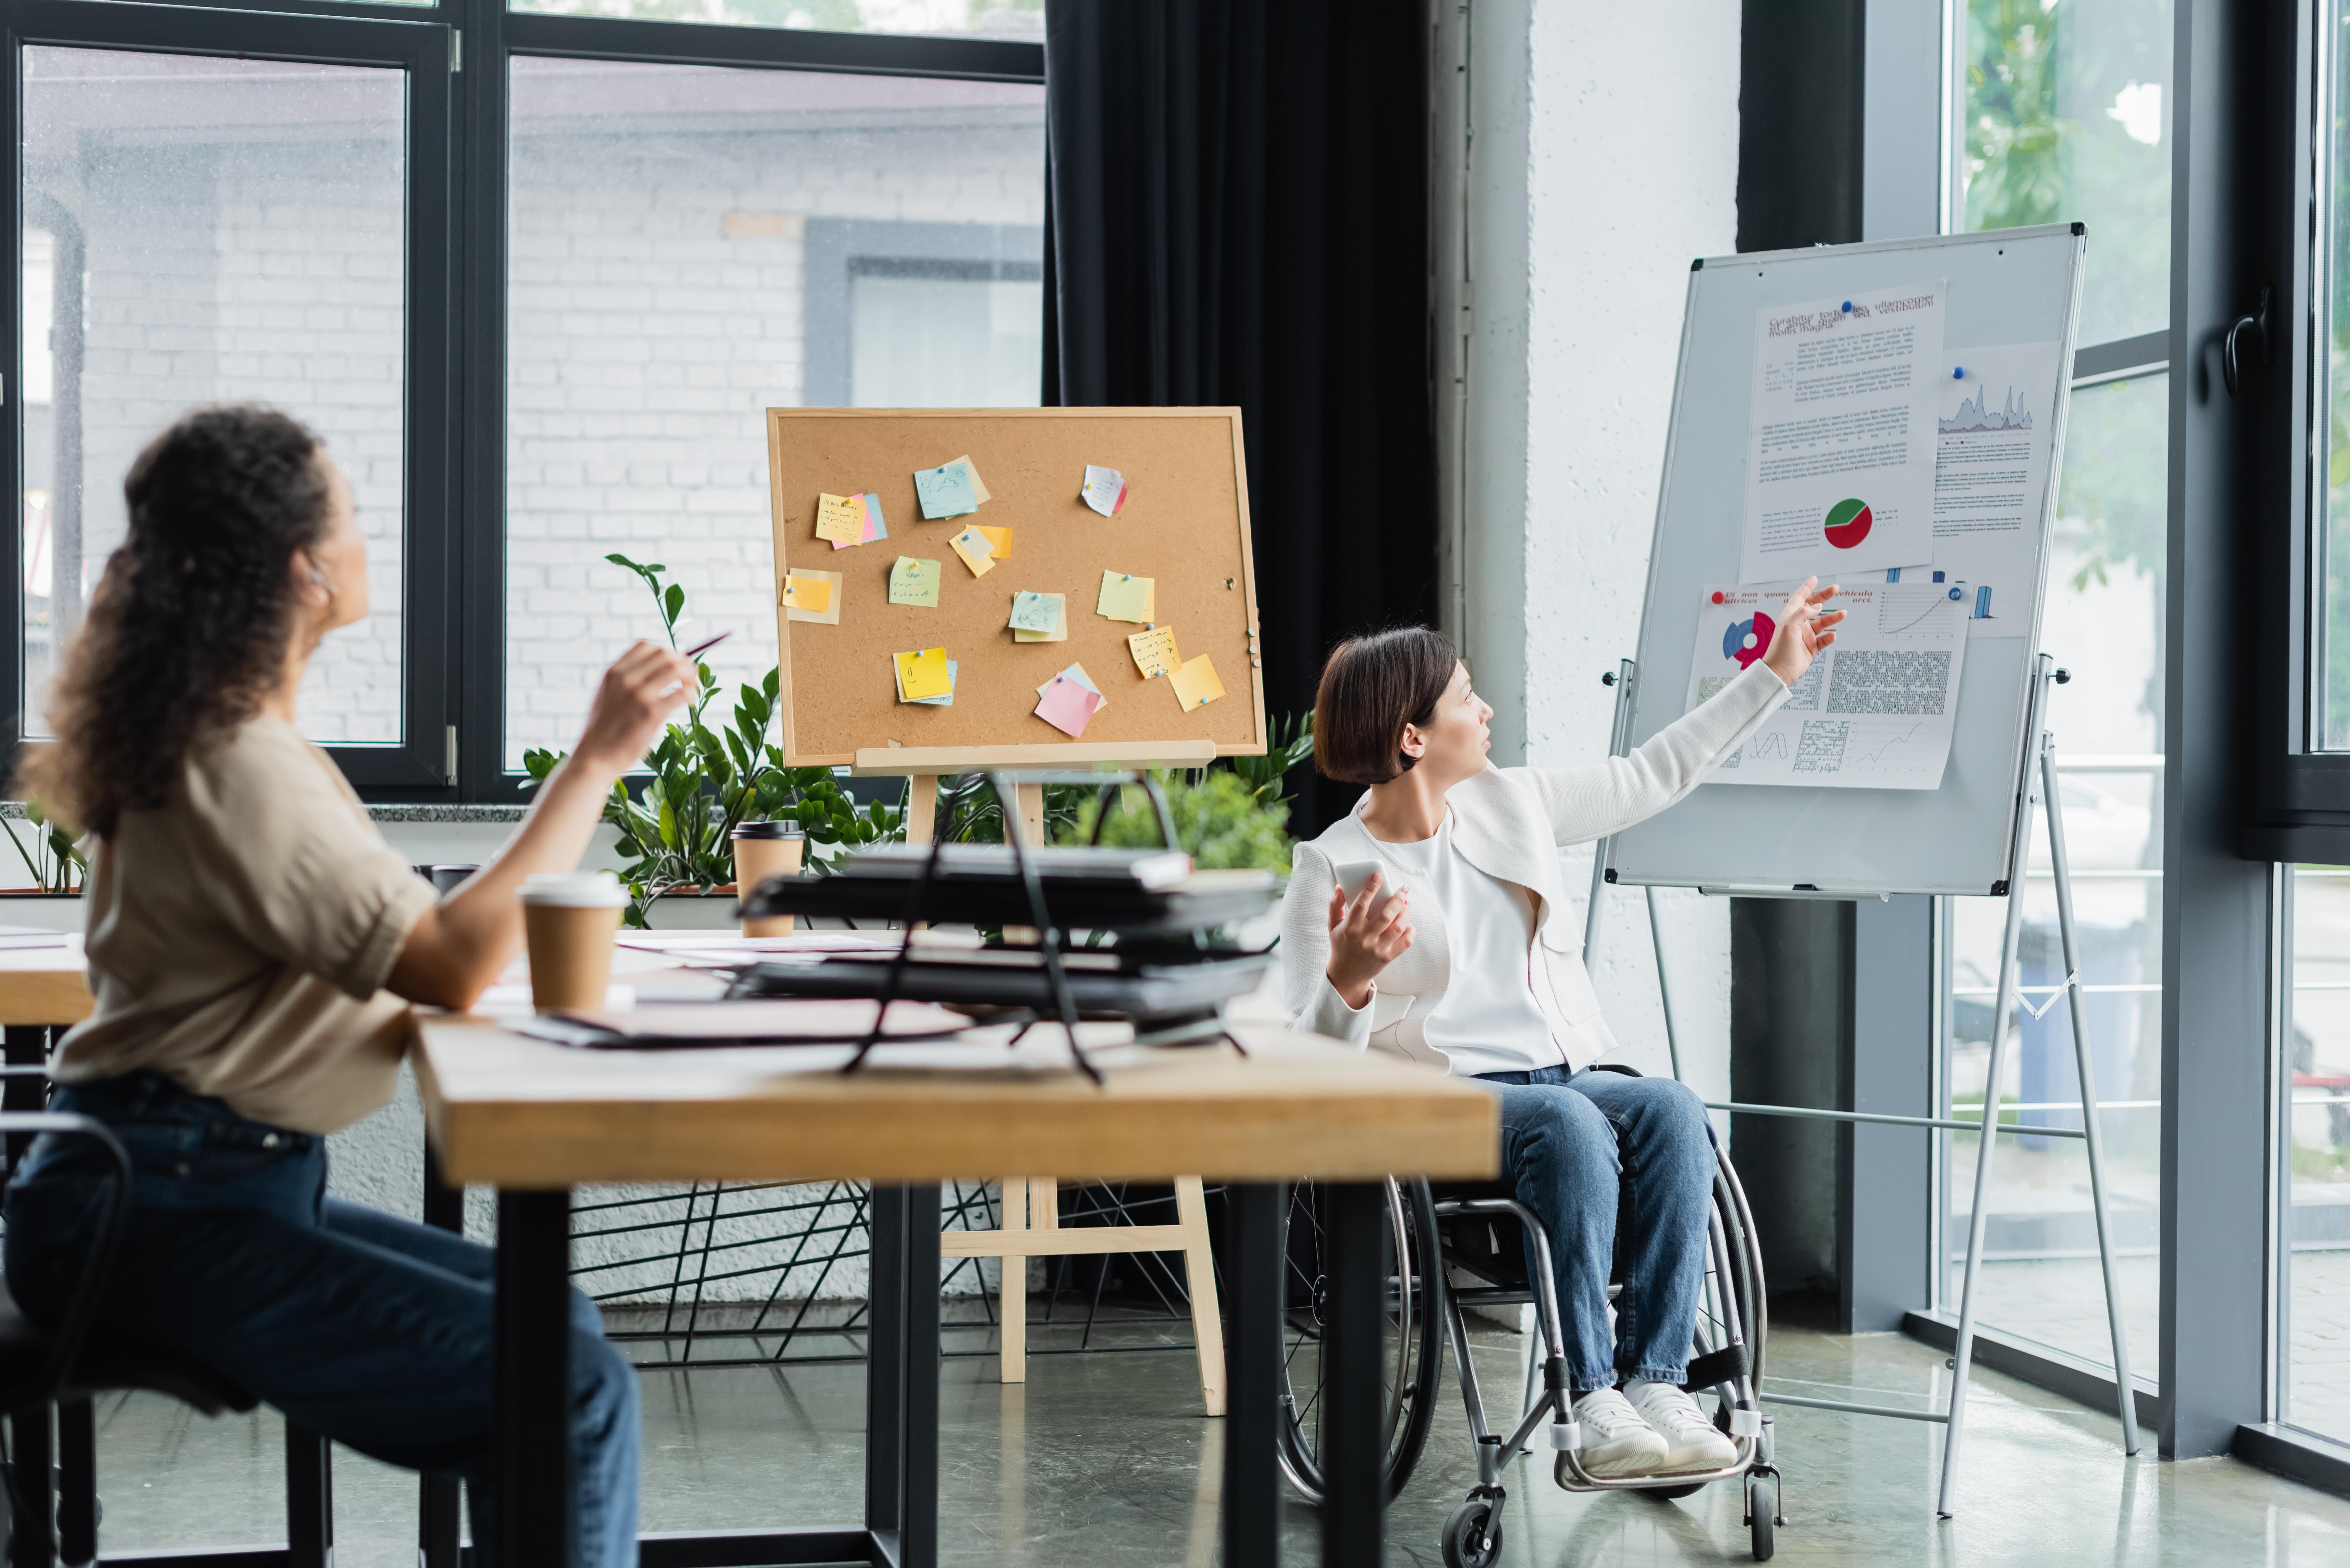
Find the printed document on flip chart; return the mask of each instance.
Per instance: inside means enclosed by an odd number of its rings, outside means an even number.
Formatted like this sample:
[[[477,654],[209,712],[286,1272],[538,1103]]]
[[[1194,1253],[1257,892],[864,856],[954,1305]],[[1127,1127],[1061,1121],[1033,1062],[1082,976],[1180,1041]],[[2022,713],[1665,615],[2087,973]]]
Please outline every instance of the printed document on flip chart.
[[[1788,699],[1707,782],[1711,784],[1927,790],[1939,788],[1950,750],[1967,633],[1966,605],[1950,584],[1911,583],[1905,572],[1903,583],[1847,586],[1826,607],[1846,611],[1834,644],[1820,653]],[[1703,590],[1685,711],[1711,698],[1766,653],[1792,585],[1769,587],[1715,586]]]
[[[2062,344],[2046,342],[1945,350],[1940,378],[1932,574],[1962,587],[1970,637],[2025,637],[2042,562],[2042,524],[2052,468]],[[1899,582],[1928,573],[1902,570]]]
[[[1815,573],[1825,580],[1846,580],[1856,573],[1928,565],[1934,559],[1933,508],[1938,398],[1933,373],[1941,361],[1946,281],[1934,280],[1759,311],[1746,462],[1746,490],[1740,577],[1746,583],[1795,579]]]

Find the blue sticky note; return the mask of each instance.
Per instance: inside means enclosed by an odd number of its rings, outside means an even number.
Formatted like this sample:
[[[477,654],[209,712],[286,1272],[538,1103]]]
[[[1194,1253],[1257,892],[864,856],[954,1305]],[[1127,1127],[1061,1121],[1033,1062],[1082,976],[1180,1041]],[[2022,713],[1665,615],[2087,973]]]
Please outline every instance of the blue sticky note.
[[[960,462],[931,470],[916,472],[914,478],[922,514],[927,521],[967,514],[976,511],[977,505],[969,469]]]

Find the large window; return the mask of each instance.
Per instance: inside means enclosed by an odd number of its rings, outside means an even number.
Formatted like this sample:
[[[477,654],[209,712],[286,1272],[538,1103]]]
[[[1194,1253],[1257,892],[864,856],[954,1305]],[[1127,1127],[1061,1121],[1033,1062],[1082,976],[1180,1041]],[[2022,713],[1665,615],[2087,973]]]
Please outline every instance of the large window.
[[[2075,371],[2042,642],[2072,679],[2051,696],[2090,1034],[2133,1374],[2148,1381],[2158,1362],[2157,1259],[2160,1178],[2161,783],[2167,512],[2170,6],[2167,0],[1967,0],[1954,94],[1952,226],[1970,230],[2079,220],[2089,236]],[[2019,967],[2023,1006],[1992,1017],[2005,901],[1970,898],[1945,902],[1944,1102],[1959,1116],[1980,1116],[1993,1030],[2008,1032],[2003,1119],[2078,1129],[2079,1088],[2043,823],[2034,820]],[[2085,1148],[2079,1138],[2005,1135],[1993,1168],[1978,1309],[1985,1324],[2109,1366],[2111,1352]],[[1945,1138],[1942,1302],[1955,1310],[1971,1197],[1976,1137]]]
[[[510,67],[505,763],[518,767],[525,748],[569,744],[603,661],[660,626],[640,581],[603,558],[614,550],[663,564],[687,592],[696,628],[734,632],[710,661],[723,680],[756,680],[776,657],[764,409],[769,407],[1036,405],[1041,387],[1044,105],[1037,85],[524,57]]]
[[[212,401],[265,400],[317,429],[352,483],[369,554],[370,619],[331,638],[314,660],[296,708],[306,732],[321,742],[384,744],[402,739],[405,76],[396,69],[36,46],[22,51],[24,148],[22,733],[45,734],[41,697],[105,561],[126,530],[121,479],[141,446],[185,408]]]

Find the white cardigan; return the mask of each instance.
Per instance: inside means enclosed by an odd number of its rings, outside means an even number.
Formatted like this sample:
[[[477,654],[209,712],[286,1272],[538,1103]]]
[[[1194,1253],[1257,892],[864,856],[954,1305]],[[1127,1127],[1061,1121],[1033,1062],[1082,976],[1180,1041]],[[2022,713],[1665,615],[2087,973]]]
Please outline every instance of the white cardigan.
[[[1789,697],[1787,688],[1759,659],[1723,690],[1627,755],[1568,769],[1489,768],[1450,791],[1454,849],[1486,874],[1528,889],[1536,913],[1529,950],[1528,985],[1575,1071],[1592,1064],[1575,1058],[1577,1046],[1609,1038],[1596,1023],[1601,1006],[1581,959],[1581,925],[1565,898],[1557,848],[1606,836],[1662,811],[1690,793]],[[1362,824],[1360,801],[1355,812],[1296,847],[1282,910],[1284,1003],[1295,1027],[1443,1067],[1447,1058],[1425,1042],[1424,1023],[1451,979],[1444,912],[1430,901],[1412,907],[1413,943],[1378,978],[1368,1007],[1350,1009],[1326,977],[1329,950],[1327,912],[1339,865],[1379,857],[1376,843]]]

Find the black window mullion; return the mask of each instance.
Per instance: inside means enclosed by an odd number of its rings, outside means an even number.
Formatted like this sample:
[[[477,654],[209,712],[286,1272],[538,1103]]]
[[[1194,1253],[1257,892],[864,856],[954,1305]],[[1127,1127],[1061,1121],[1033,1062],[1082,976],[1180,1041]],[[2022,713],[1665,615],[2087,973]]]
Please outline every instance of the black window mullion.
[[[459,322],[465,345],[451,424],[462,431],[460,528],[456,555],[461,563],[463,636],[457,668],[463,672],[456,701],[463,798],[478,803],[525,799],[520,778],[504,765],[506,657],[505,624],[507,149],[509,80],[505,0],[459,0],[465,6],[468,66],[459,80],[459,144],[463,161],[460,268],[463,282]]]

